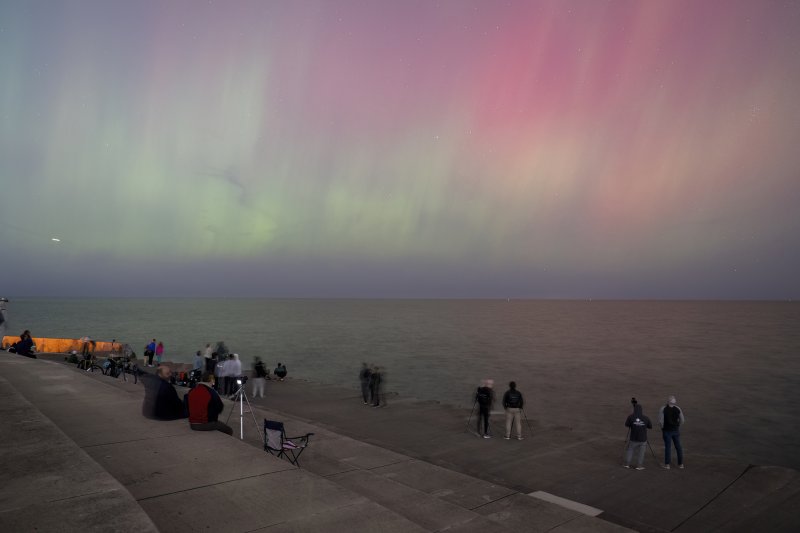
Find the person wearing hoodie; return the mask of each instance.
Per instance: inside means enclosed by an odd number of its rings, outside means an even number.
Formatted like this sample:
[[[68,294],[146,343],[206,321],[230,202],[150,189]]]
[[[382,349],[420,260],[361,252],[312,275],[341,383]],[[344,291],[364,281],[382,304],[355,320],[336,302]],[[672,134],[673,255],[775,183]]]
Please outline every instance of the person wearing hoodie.
[[[680,434],[679,428],[685,422],[683,412],[677,405],[675,396],[669,396],[666,405],[662,406],[659,412],[659,424],[662,429],[662,436],[664,441],[665,453],[664,469],[670,469],[671,457],[671,445],[674,444],[677,455],[678,464],[678,468],[684,469],[682,445],[681,447]]]
[[[628,416],[625,422],[625,426],[629,428],[629,436],[626,448],[624,466],[626,468],[630,468],[632,459],[635,452],[637,461],[636,470],[644,470],[643,462],[648,442],[647,437],[647,429],[652,429],[652,424],[649,418],[645,416],[641,405],[633,398],[633,413]]]

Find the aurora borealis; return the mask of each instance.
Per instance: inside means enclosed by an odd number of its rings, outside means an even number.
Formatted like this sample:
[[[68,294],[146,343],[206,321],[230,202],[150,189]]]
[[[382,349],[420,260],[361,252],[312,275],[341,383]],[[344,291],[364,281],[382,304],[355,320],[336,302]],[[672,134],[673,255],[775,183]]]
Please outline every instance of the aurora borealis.
[[[100,295],[369,297],[800,298],[800,103],[800,1],[391,1],[387,0],[249,1],[0,1],[0,246],[4,252],[0,289],[7,295],[40,296]]]

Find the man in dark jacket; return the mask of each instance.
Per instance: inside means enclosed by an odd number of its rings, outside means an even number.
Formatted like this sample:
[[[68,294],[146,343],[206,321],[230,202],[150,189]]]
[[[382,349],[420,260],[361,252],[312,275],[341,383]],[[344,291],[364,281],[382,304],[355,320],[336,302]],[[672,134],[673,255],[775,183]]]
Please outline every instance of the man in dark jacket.
[[[477,389],[475,399],[479,407],[479,415],[477,423],[477,430],[479,437],[481,434],[481,422],[483,422],[483,438],[491,438],[489,431],[489,417],[494,401],[493,380],[489,379],[481,381],[481,386]]]
[[[170,383],[170,378],[172,375],[171,369],[167,366],[161,365],[156,372],[156,376],[147,375],[143,376],[143,380],[145,387],[145,396],[143,404],[143,415],[147,418],[161,420],[175,420],[187,417],[183,403],[178,396],[174,388]]]
[[[505,434],[504,439],[510,440],[512,421],[515,421],[515,426],[518,440],[523,440],[522,434],[521,413],[524,403],[524,399],[522,395],[516,388],[516,383],[512,380],[509,384],[509,390],[503,395],[503,406],[506,413]]]
[[[633,413],[626,418],[625,426],[629,428],[629,437],[626,449],[624,467],[630,468],[633,455],[636,452],[637,462],[636,470],[644,470],[643,463],[647,445],[647,429],[651,429],[652,425],[650,419],[643,414],[643,410],[640,404],[633,399]]]
[[[685,421],[682,410],[677,406],[675,396],[670,396],[666,405],[661,408],[659,414],[659,423],[662,429],[662,436],[664,441],[665,451],[665,461],[663,467],[665,469],[670,469],[671,457],[671,444],[674,443],[678,461],[678,468],[684,469],[682,447],[681,445],[679,428]]]
[[[190,426],[192,430],[203,431],[211,431],[215,430],[223,432],[229,435],[233,434],[232,428],[218,420],[218,416],[224,410],[224,405],[218,393],[214,390],[213,385],[214,376],[210,373],[205,373],[202,378],[202,382],[195,387],[185,396],[185,400]]]

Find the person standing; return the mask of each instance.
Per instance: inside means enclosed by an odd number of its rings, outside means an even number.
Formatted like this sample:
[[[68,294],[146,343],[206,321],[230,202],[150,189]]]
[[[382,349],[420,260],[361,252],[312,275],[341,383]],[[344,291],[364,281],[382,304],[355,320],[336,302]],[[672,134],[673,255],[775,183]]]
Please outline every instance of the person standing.
[[[376,365],[372,368],[370,376],[370,399],[372,407],[380,407],[382,380],[381,368]]]
[[[481,433],[481,421],[483,421],[483,438],[487,439],[491,437],[489,430],[489,417],[494,401],[493,380],[489,379],[481,381],[481,386],[477,389],[475,399],[479,407],[479,413],[477,431],[480,437]]]
[[[201,371],[204,367],[204,360],[202,356],[200,351],[198,350],[195,355],[193,361],[193,371]]]
[[[253,369],[253,381],[252,392],[253,398],[259,397],[264,398],[264,391],[267,374],[266,368],[263,361],[257,356],[255,358],[255,363]]]
[[[6,308],[8,301],[5,297],[0,297],[0,349],[2,349],[3,340],[7,330],[7,325]]]
[[[226,362],[226,357],[221,355],[217,355],[217,360],[216,364],[214,368],[214,373],[215,377],[214,386],[218,393],[224,394],[224,375],[225,377],[224,369]]]
[[[212,349],[210,343],[207,343],[203,356],[205,360],[205,368],[206,372],[213,373],[212,356]]]
[[[636,470],[645,470],[643,463],[647,445],[647,429],[651,429],[652,425],[650,419],[643,414],[642,406],[633,399],[633,413],[628,416],[625,422],[625,426],[629,428],[629,438],[626,446],[625,459],[623,466],[629,469],[635,452],[637,463]]]
[[[147,361],[147,366],[152,367],[153,359],[155,353],[156,345],[156,339],[152,339],[150,343],[146,345],[144,352],[144,356],[146,357]]]
[[[361,387],[362,397],[364,405],[368,405],[370,397],[370,380],[372,372],[366,362],[364,362],[361,369],[359,373],[359,378]]]
[[[229,399],[234,399],[233,396],[237,391],[238,387],[237,380],[242,376],[242,371],[241,362],[237,353],[233,353],[226,366],[226,387],[227,389],[226,394],[232,397]]]
[[[659,412],[659,423],[662,429],[662,436],[664,441],[665,453],[664,469],[670,469],[671,457],[671,445],[674,444],[677,456],[678,464],[678,468],[684,469],[682,445],[681,447],[680,434],[679,428],[686,421],[682,411],[677,405],[675,396],[669,396],[666,405],[662,406]]]
[[[156,365],[159,366],[161,365],[163,355],[164,351],[164,347],[163,342],[159,341],[156,347],[155,351],[156,361]]]
[[[521,413],[524,403],[524,399],[522,395],[516,388],[516,383],[512,380],[509,384],[509,390],[505,392],[502,400],[506,415],[504,439],[509,440],[511,434],[512,422],[514,422],[518,440],[523,440],[522,434]]]

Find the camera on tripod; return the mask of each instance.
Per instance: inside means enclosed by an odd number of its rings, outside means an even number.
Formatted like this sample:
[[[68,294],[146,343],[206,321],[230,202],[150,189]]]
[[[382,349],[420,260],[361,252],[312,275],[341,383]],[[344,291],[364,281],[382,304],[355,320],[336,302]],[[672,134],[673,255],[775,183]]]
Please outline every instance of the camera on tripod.
[[[242,385],[246,383],[248,379],[248,376],[241,376],[236,379],[236,383],[239,385]]]

